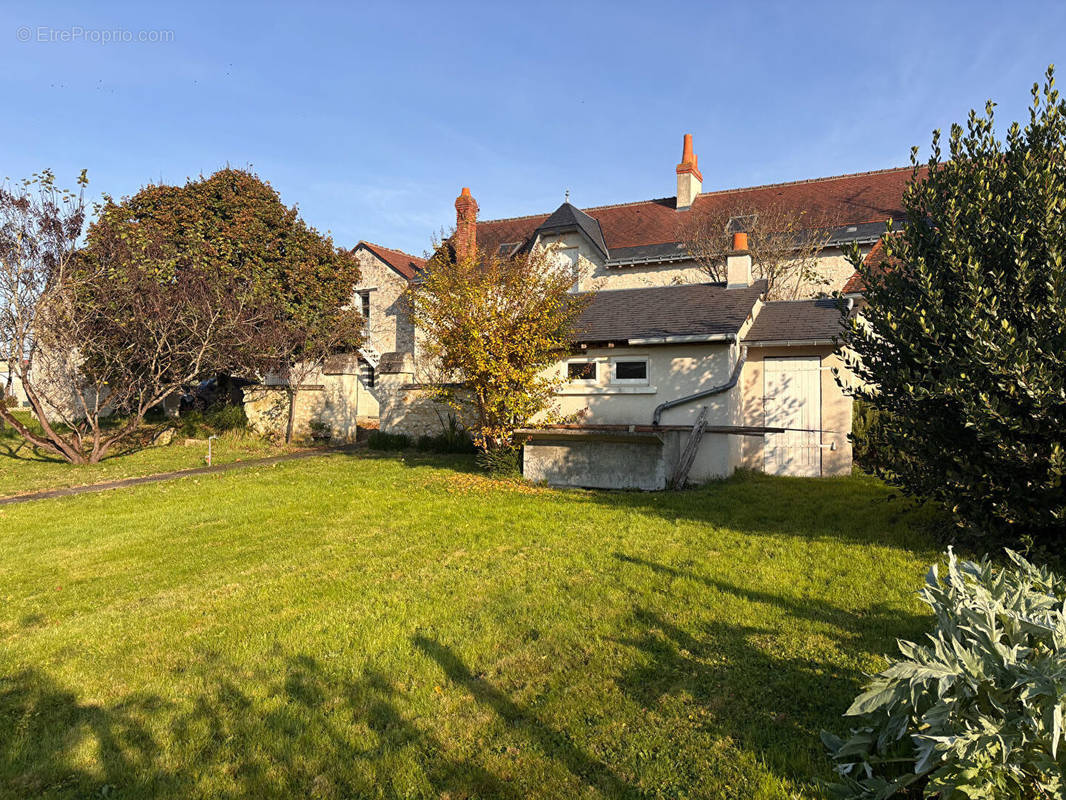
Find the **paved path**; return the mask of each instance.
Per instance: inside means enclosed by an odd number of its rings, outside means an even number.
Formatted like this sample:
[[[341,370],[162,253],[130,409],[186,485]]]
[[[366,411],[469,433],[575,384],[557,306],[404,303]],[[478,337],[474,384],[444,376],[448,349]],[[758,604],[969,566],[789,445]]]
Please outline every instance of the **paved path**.
[[[343,453],[350,453],[358,450],[357,446],[350,445],[342,447],[304,451],[263,458],[231,462],[222,464],[116,480],[80,486],[52,489],[8,497],[0,498],[0,506],[109,490],[134,486],[185,477],[217,473],[249,467],[270,465],[293,460]]]

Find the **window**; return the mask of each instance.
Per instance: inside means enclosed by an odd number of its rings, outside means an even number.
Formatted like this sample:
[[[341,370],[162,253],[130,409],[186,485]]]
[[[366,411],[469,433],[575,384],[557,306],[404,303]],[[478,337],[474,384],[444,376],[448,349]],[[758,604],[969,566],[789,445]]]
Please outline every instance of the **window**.
[[[372,365],[365,361],[360,361],[359,366],[361,380],[367,388],[374,388],[375,384],[375,370]]]
[[[731,216],[725,227],[725,232],[728,234],[740,232],[752,233],[758,220],[758,214],[750,214],[746,215]]]
[[[648,382],[648,363],[646,358],[632,359],[617,359],[612,362],[612,383],[619,384],[644,384]]]
[[[567,379],[572,382],[595,382],[597,379],[597,364],[593,361],[583,361],[581,362],[569,362],[567,365]]]
[[[358,293],[360,300],[360,310],[365,319],[369,322],[371,314],[370,291],[360,291]]]

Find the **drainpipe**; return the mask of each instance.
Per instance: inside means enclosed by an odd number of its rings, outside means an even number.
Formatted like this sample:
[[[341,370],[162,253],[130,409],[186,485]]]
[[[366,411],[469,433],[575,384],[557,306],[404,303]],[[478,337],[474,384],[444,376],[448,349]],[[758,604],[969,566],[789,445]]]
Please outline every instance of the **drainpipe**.
[[[739,356],[730,378],[726,383],[686,396],[665,402],[655,408],[652,422],[653,426],[659,426],[663,412],[669,409],[701,399],[723,393],[731,389],[737,384],[747,356],[747,347],[742,345]],[[730,337],[735,344],[737,340],[735,334]]]

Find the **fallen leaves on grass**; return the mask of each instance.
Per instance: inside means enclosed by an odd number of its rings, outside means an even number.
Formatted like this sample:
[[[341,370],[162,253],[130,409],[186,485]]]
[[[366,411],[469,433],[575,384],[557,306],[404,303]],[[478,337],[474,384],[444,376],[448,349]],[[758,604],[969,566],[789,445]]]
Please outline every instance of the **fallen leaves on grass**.
[[[529,483],[520,479],[506,478],[494,478],[489,476],[466,473],[452,473],[445,475],[432,475],[424,483],[425,487],[440,488],[452,494],[464,494],[481,492],[491,490],[530,495],[542,494],[551,491],[548,487]]]

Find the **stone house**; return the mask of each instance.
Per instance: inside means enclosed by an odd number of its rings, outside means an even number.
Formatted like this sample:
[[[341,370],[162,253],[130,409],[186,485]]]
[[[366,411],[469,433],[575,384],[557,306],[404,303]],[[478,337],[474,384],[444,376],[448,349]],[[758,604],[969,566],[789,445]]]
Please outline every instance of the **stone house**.
[[[690,135],[685,136],[672,197],[580,209],[567,201],[551,213],[479,221],[477,203],[467,188],[457,197],[455,244],[507,256],[528,248],[552,245],[561,264],[575,266],[575,292],[596,290],[579,324],[573,348],[552,368],[564,382],[557,398],[562,411],[581,422],[524,432],[526,475],[555,484],[660,489],[684,473],[688,481],[699,482],[731,474],[738,467],[789,475],[820,476],[847,474],[851,468],[851,400],[839,388],[833,372],[843,366],[836,342],[841,318],[839,303],[826,295],[851,287],[854,270],[844,257],[844,248],[854,244],[868,254],[885,231],[888,220],[902,217],[901,199],[912,170],[901,168],[706,193]],[[360,242],[365,274],[355,292],[368,311],[372,348],[363,359],[375,367],[370,379],[382,430],[416,434],[436,432],[446,414],[420,385],[418,339],[400,298],[425,262],[400,252]],[[812,219],[834,220],[824,233],[816,267],[824,282],[811,286],[808,298],[785,301],[768,299],[766,281],[759,281],[746,234],[752,208],[772,207]],[[721,280],[713,281],[691,253],[686,234],[694,220],[728,219]],[[749,218],[733,218],[732,210],[745,210]]]
[[[377,424],[381,411],[382,398],[392,397],[392,392],[384,392],[379,376],[383,369],[391,370],[414,363],[414,327],[403,309],[402,296],[410,281],[424,265],[425,259],[394,249],[362,241],[352,250],[360,264],[361,280],[351,300],[366,318],[366,342],[358,353],[340,354],[329,359],[300,386],[293,429],[300,438],[306,436],[320,426],[332,440],[341,442],[354,441],[358,428]],[[244,405],[251,427],[263,433],[280,434],[286,422],[287,398],[279,388],[283,383],[281,376],[268,376],[262,385],[244,391]]]
[[[6,397],[9,404],[19,408],[29,407],[29,403],[17,371],[18,363],[12,364],[6,361],[0,361],[0,398]]]

